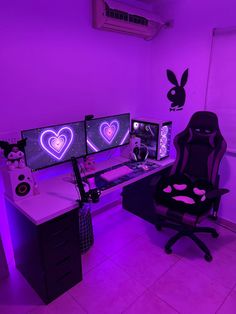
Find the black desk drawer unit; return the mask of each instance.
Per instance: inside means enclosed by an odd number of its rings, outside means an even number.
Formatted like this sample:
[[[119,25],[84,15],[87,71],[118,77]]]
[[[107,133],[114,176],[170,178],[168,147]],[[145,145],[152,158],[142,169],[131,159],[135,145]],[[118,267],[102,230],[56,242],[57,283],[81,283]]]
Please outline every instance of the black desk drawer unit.
[[[152,175],[148,176],[141,180],[135,182],[123,188],[122,195],[122,202],[123,208],[138,216],[147,221],[153,224],[155,224],[156,219],[156,215],[154,207],[154,203],[155,183],[160,177],[169,173],[171,166],[164,169],[159,172]]]
[[[63,293],[82,280],[81,256],[80,251],[78,216],[78,208],[38,226],[34,224],[16,208],[11,204],[7,202],[8,213],[15,258],[17,268],[24,276],[40,296],[46,304],[50,302]]]

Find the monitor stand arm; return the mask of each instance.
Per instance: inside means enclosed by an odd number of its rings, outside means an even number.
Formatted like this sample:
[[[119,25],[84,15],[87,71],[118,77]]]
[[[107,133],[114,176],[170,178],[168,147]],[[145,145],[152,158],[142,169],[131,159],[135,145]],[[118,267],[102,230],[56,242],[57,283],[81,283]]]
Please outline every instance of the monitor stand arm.
[[[77,187],[78,187],[80,194],[80,198],[79,203],[81,208],[82,207],[84,203],[88,202],[88,193],[86,193],[84,187],[81,176],[78,166],[77,161],[75,157],[72,157],[71,160],[74,173]]]

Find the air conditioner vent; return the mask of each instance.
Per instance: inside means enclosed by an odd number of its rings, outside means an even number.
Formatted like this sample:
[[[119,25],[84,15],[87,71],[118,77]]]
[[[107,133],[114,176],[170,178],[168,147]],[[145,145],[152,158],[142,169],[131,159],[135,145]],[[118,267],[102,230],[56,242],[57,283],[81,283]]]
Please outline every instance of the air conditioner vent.
[[[113,0],[93,0],[93,24],[95,28],[100,29],[117,32],[123,33],[136,36],[141,37],[148,40],[153,38],[159,31],[164,25],[164,24],[157,15],[150,12],[123,3],[119,1]]]
[[[148,19],[138,15],[128,14],[130,13],[119,10],[110,8],[108,4],[106,2],[105,5],[106,16],[112,18],[120,20],[128,21],[131,23],[143,25],[148,26]]]

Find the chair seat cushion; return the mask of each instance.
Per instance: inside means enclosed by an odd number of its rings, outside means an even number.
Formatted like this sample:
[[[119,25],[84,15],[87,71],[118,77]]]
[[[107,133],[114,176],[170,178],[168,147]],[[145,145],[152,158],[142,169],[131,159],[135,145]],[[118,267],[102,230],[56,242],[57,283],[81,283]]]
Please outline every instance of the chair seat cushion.
[[[194,226],[199,223],[206,217],[208,213],[205,213],[205,215],[199,216],[187,213],[188,212],[183,212],[177,211],[173,209],[168,208],[168,207],[161,204],[156,204],[155,202],[155,210],[157,214],[165,217],[169,220],[176,222],[181,223],[192,226]]]
[[[162,204],[168,208],[172,208],[172,211],[177,211],[181,214],[185,214],[187,213],[191,215],[198,216],[204,215],[205,213],[209,211],[212,205],[212,201],[206,198],[207,193],[212,190],[213,186],[205,180],[200,179],[196,180],[187,176],[182,174],[183,175],[174,175],[161,179],[158,183],[156,187],[156,192],[155,199],[158,204]]]

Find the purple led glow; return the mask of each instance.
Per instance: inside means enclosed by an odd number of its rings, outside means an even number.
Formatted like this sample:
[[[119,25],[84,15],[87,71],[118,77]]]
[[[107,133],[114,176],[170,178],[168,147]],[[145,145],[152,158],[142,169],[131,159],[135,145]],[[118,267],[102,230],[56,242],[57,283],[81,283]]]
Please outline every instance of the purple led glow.
[[[67,139],[65,135],[61,135],[58,137],[51,137],[48,139],[48,143],[51,148],[57,152],[60,153],[64,146],[66,145]]]
[[[95,152],[98,152],[100,150],[88,139],[87,138],[87,143],[91,149]]]
[[[169,130],[168,131],[168,126],[163,126],[161,129],[161,134],[162,136],[166,136],[167,135]]]
[[[73,132],[71,128],[67,127],[62,127],[57,133],[53,130],[49,129],[43,132],[40,137],[40,144],[45,151],[53,157],[58,160],[61,160],[69,148],[73,140]]]
[[[120,143],[121,146],[125,141],[129,134],[129,129],[128,129],[125,135]]]
[[[102,123],[101,124],[99,128],[100,134],[105,141],[110,145],[112,143],[116,136],[119,130],[119,122],[116,120],[114,120],[110,123],[106,121]]]

